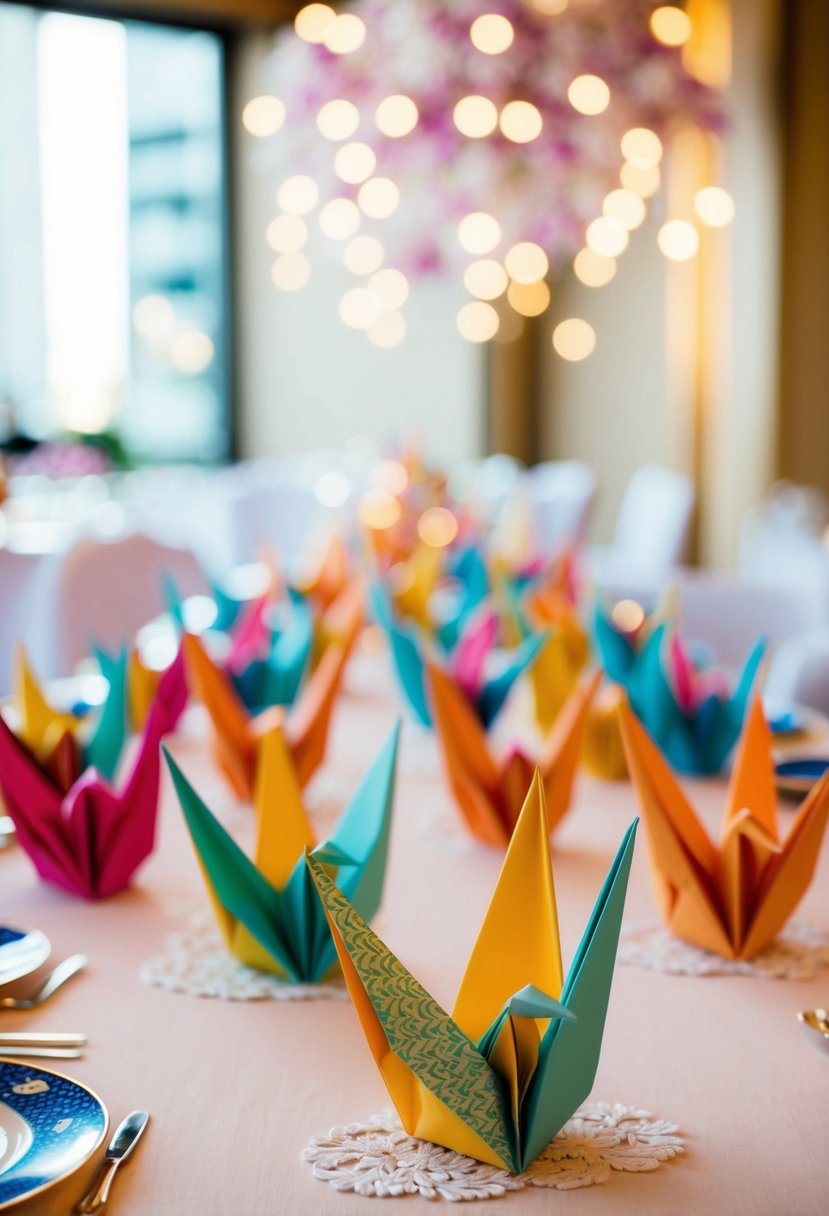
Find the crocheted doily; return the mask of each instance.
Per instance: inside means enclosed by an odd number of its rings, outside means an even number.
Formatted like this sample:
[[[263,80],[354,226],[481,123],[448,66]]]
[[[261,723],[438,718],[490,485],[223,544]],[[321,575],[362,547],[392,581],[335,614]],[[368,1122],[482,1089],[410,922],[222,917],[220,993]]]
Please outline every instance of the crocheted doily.
[[[186,929],[168,934],[165,953],[144,962],[138,973],[143,982],[171,991],[199,997],[213,997],[227,1000],[246,1001],[269,999],[282,1001],[323,999],[347,1000],[347,992],[342,981],[332,981],[319,984],[298,984],[285,982],[273,975],[244,965],[227,952],[210,911],[200,910],[190,916]]]
[[[663,927],[652,922],[638,921],[623,924],[617,957],[620,962],[670,974],[700,976],[725,975],[741,975],[774,979],[811,980],[829,967],[829,931],[799,920],[791,920],[780,934],[758,955],[750,961],[728,960],[673,936]]]
[[[573,1189],[605,1183],[612,1172],[650,1172],[684,1152],[684,1143],[675,1124],[654,1118],[649,1112],[616,1104],[598,1103],[582,1106],[526,1172],[513,1177],[506,1171],[404,1133],[395,1111],[384,1111],[365,1122],[332,1128],[327,1136],[315,1136],[301,1157],[312,1164],[314,1176],[340,1191],[381,1198],[418,1194],[426,1198],[454,1201],[497,1198],[528,1186],[563,1189]]]

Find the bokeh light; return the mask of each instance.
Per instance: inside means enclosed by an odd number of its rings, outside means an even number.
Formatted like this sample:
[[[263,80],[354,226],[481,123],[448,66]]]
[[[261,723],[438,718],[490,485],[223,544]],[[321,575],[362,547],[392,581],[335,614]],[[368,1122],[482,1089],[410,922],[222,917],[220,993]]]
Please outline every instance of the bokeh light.
[[[611,281],[615,275],[617,267],[616,258],[603,256],[589,247],[581,250],[574,260],[574,272],[577,278],[585,285],[591,287],[602,287]]]
[[[312,3],[302,8],[297,14],[294,21],[294,28],[299,37],[310,43],[318,44],[323,42],[328,30],[336,19],[336,13],[330,6],[320,3]]]
[[[375,530],[384,530],[392,527],[400,520],[402,513],[402,506],[396,497],[385,491],[376,489],[367,492],[362,498],[359,505],[358,512],[361,521],[365,526]]]
[[[477,343],[485,342],[493,338],[499,328],[499,314],[491,304],[477,300],[468,303],[461,308],[457,315],[457,327],[461,335],[468,340]]]
[[[319,219],[320,227],[324,234],[332,239],[339,240],[349,239],[359,228],[361,218],[359,208],[352,200],[340,197],[333,199],[327,203],[320,213]]]
[[[382,219],[392,215],[399,205],[400,195],[397,185],[390,179],[386,177],[376,177],[365,181],[358,193],[358,204],[363,213],[372,218]]]
[[[492,300],[503,294],[507,288],[508,282],[508,275],[501,263],[493,259],[481,259],[469,264],[464,273],[464,285],[470,294],[482,300]]]
[[[629,242],[629,236],[627,230],[615,220],[603,216],[591,222],[586,231],[586,245],[595,252],[605,257],[616,257],[625,251]]]
[[[319,502],[328,507],[334,508],[344,505],[350,496],[351,488],[348,477],[343,473],[337,470],[330,470],[319,477],[315,484],[314,491]]]
[[[632,191],[621,188],[610,192],[603,201],[602,211],[605,217],[614,220],[628,230],[632,230],[640,226],[646,217],[646,208],[642,199]]]
[[[590,74],[577,76],[570,84],[567,93],[569,103],[577,112],[589,116],[595,116],[607,110],[610,100],[610,90],[603,78]]]
[[[672,5],[664,5],[655,9],[651,14],[649,23],[651,31],[655,39],[667,46],[676,47],[683,45],[688,39],[692,32],[692,23],[687,14],[681,9]]]
[[[452,511],[445,507],[437,506],[426,510],[421,516],[418,522],[418,535],[424,543],[436,548],[446,547],[454,541],[458,534],[458,521]]]
[[[400,345],[406,336],[406,323],[404,315],[396,310],[389,310],[383,312],[366,330],[367,336],[374,345],[383,349],[389,349]]]
[[[507,292],[507,299],[513,310],[522,316],[529,317],[541,315],[549,305],[551,296],[549,288],[545,281],[541,280],[530,283],[510,282]]]
[[[590,324],[581,318],[569,318],[559,323],[553,331],[552,340],[553,347],[562,358],[569,361],[580,361],[588,357],[594,349],[596,344],[596,337],[595,332]]]
[[[409,476],[407,468],[402,462],[394,460],[380,460],[371,473],[371,480],[374,488],[396,496],[403,495],[409,483]]]
[[[385,98],[378,105],[375,114],[375,121],[378,128],[383,134],[390,138],[400,138],[406,136],[417,126],[418,112],[415,102],[405,94],[396,94]]]
[[[171,345],[170,356],[175,367],[180,371],[186,374],[195,375],[205,370],[212,361],[215,351],[214,344],[208,335],[199,330],[191,329],[182,332],[175,337]]]
[[[621,138],[621,151],[626,160],[639,167],[648,168],[659,164],[662,156],[663,149],[661,140],[655,132],[647,128],[630,128]]]
[[[333,141],[339,141],[347,139],[357,130],[360,122],[360,115],[356,105],[345,99],[334,99],[323,104],[318,112],[316,121],[318,129],[324,137]]]
[[[266,238],[269,245],[275,252],[280,253],[296,252],[306,244],[308,236],[307,224],[300,216],[288,214],[283,214],[274,218],[269,224],[266,231]]]
[[[473,139],[482,138],[494,131],[498,123],[498,111],[496,106],[489,98],[479,95],[469,95],[459,100],[456,104],[453,111],[453,120],[456,127],[463,135]]]
[[[352,273],[358,275],[369,275],[381,268],[384,258],[384,249],[380,240],[373,236],[362,235],[352,238],[346,245],[343,254],[343,261],[346,268]]]
[[[531,0],[531,4],[534,9],[541,14],[547,16],[552,16],[557,15],[565,11],[568,6],[568,0]]]
[[[308,281],[311,274],[311,266],[307,257],[302,252],[293,252],[281,255],[274,262],[271,269],[271,278],[276,287],[285,292],[291,292],[301,289]]]
[[[641,166],[626,161],[620,172],[621,186],[644,199],[651,197],[657,192],[661,183],[661,173],[658,165]]]
[[[333,54],[341,55],[354,52],[364,43],[366,35],[366,28],[364,23],[357,15],[350,13],[339,13],[327,27],[322,40],[326,48]]]
[[[261,138],[273,135],[283,126],[286,116],[286,110],[282,101],[277,97],[270,95],[261,95],[249,101],[244,107],[242,114],[242,121],[245,128],[251,135]]]
[[[502,134],[508,139],[516,143],[529,143],[540,135],[543,125],[542,115],[536,106],[530,102],[519,100],[515,100],[507,103],[500,112],[499,123]]]
[[[643,624],[646,616],[645,611],[641,604],[631,599],[623,599],[616,603],[611,612],[611,619],[616,628],[627,633],[635,633]]]
[[[546,253],[540,246],[533,242],[519,242],[510,248],[504,259],[505,268],[511,279],[522,284],[532,284],[544,278],[549,268],[549,261]]]
[[[342,146],[335,155],[334,167],[336,175],[349,184],[358,184],[367,180],[373,173],[376,166],[376,155],[369,145],[361,142],[350,142]]]
[[[374,273],[368,281],[368,288],[380,302],[382,308],[392,310],[400,308],[408,298],[410,289],[408,279],[400,270],[392,268],[385,268]]]
[[[353,329],[365,329],[377,319],[381,312],[379,300],[367,289],[363,287],[357,287],[346,292],[341,299],[339,305],[339,314],[344,323]]]
[[[133,324],[137,332],[147,339],[156,340],[161,339],[170,334],[175,324],[175,311],[170,300],[160,294],[148,294],[136,302],[132,314]]]
[[[483,53],[493,55],[502,53],[510,47],[514,39],[514,30],[510,21],[501,14],[489,13],[480,16],[473,21],[470,30],[470,37],[474,46]]]
[[[686,261],[691,259],[697,254],[699,246],[699,235],[693,224],[685,220],[677,219],[666,222],[659,230],[657,237],[657,243],[662,253],[672,261]]]
[[[319,188],[315,180],[308,175],[298,174],[287,179],[280,187],[277,194],[277,202],[284,212],[300,216],[305,215],[315,208],[319,199]]]
[[[463,249],[474,255],[483,255],[492,251],[499,244],[501,237],[501,231],[500,226],[495,218],[484,212],[474,212],[465,216],[458,225],[458,239]]]
[[[704,224],[711,227],[720,227],[728,225],[733,220],[735,213],[735,205],[732,197],[723,187],[709,186],[699,190],[695,197],[694,204],[697,215]]]

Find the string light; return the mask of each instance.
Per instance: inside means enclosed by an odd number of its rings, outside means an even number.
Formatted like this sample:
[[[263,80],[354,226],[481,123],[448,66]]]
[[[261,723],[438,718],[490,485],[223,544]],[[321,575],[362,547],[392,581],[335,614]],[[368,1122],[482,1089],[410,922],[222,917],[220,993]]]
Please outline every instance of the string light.
[[[366,37],[366,28],[364,23],[357,15],[350,13],[337,14],[334,20],[327,26],[322,40],[327,50],[334,54],[341,55],[352,53],[361,47]]]
[[[382,308],[390,310],[399,309],[407,300],[409,293],[409,284],[405,275],[399,270],[392,268],[385,268],[374,273],[368,281],[368,289],[378,300]]]
[[[468,253],[475,255],[483,255],[492,251],[499,244],[501,237],[501,231],[500,226],[495,218],[484,212],[475,212],[467,215],[460,222],[458,228],[458,238],[461,245]]]
[[[550,290],[545,281],[541,280],[532,283],[510,282],[507,293],[507,300],[514,311],[525,317],[531,317],[540,315],[547,309],[551,297]]]
[[[277,201],[283,212],[301,216],[307,214],[316,207],[319,197],[319,188],[314,179],[307,175],[300,174],[288,178],[280,187],[277,194]]]
[[[344,323],[353,329],[366,329],[375,322],[380,314],[380,305],[377,299],[367,288],[357,287],[346,292],[340,300],[339,309],[339,314]]]
[[[529,102],[521,100],[507,102],[500,113],[499,124],[502,134],[510,141],[521,144],[530,142],[540,135],[543,125],[542,115],[536,106]]]
[[[360,210],[352,200],[345,198],[335,198],[325,205],[320,213],[319,220],[320,227],[324,234],[333,240],[345,240],[352,236],[358,228],[360,223]]]
[[[499,317],[495,308],[491,304],[477,300],[468,303],[461,308],[457,315],[457,327],[461,335],[468,340],[477,343],[483,343],[493,338],[499,328]]]
[[[625,159],[637,167],[648,168],[659,164],[663,150],[661,141],[655,132],[647,128],[632,128],[623,135],[621,141],[621,150]]]
[[[500,296],[506,291],[508,284],[508,276],[506,271],[500,263],[493,259],[481,259],[469,264],[464,273],[464,285],[471,295],[483,300],[492,300]]]
[[[511,279],[522,284],[532,284],[544,278],[549,268],[549,261],[546,253],[540,246],[532,242],[520,242],[510,248],[505,257],[504,262],[505,268]]]
[[[567,93],[568,100],[573,108],[579,113],[589,116],[594,116],[606,111],[610,101],[610,89],[604,80],[595,75],[585,74],[577,77],[570,83]]]
[[[263,95],[250,100],[245,106],[242,113],[242,121],[245,128],[251,135],[260,138],[268,137],[276,133],[284,124],[286,116],[286,108],[280,99],[271,95]]]
[[[672,5],[664,5],[655,9],[651,14],[649,23],[652,34],[656,40],[669,47],[677,47],[683,45],[689,38],[692,32],[692,24],[690,19],[684,11]]]
[[[316,122],[320,133],[326,138],[333,141],[341,141],[349,138],[358,128],[360,121],[359,111],[353,103],[345,99],[333,99],[322,106],[318,112]]]
[[[445,507],[437,506],[426,510],[420,517],[418,524],[418,534],[423,542],[431,547],[440,548],[450,545],[458,535],[458,522],[452,511]]]
[[[280,253],[296,252],[306,244],[308,236],[307,223],[297,215],[284,214],[276,217],[271,221],[266,230],[266,238],[269,245],[275,252]]]
[[[385,530],[394,526],[400,519],[402,515],[402,508],[398,499],[392,495],[382,490],[371,490],[364,495],[359,505],[358,513],[362,523],[367,527],[374,530]]]
[[[375,121],[378,128],[383,134],[390,138],[400,138],[409,134],[417,124],[419,116],[417,106],[413,100],[404,94],[395,94],[384,99],[379,103],[375,112]]]
[[[358,184],[367,180],[373,173],[376,166],[376,157],[374,151],[367,144],[360,142],[351,142],[342,146],[335,155],[334,166],[335,173],[344,181],[350,184]]]
[[[595,332],[589,323],[579,318],[569,318],[559,323],[553,331],[552,340],[553,347],[560,356],[568,361],[576,362],[587,358],[595,348],[596,340]]]
[[[620,172],[621,183],[624,188],[644,199],[653,196],[659,188],[661,181],[661,172],[657,164],[647,166],[637,165],[626,161]]]
[[[470,28],[470,38],[474,46],[483,53],[493,55],[502,53],[510,47],[514,39],[514,30],[512,24],[507,18],[499,14],[492,13],[482,15],[474,20]]]
[[[699,236],[695,226],[686,220],[677,219],[665,223],[659,230],[657,237],[657,243],[662,253],[672,261],[686,261],[692,259],[698,251],[699,245]]]
[[[389,310],[383,312],[366,330],[367,336],[374,345],[383,349],[389,349],[400,345],[406,336],[406,322],[404,317],[398,310]]]
[[[724,188],[713,186],[701,188],[696,194],[694,204],[696,212],[700,220],[709,227],[720,227],[728,225],[733,219],[735,214],[735,207],[733,199],[729,193]]]
[[[380,219],[387,218],[398,208],[400,196],[398,187],[391,179],[384,177],[376,177],[367,181],[360,187],[357,200],[360,209],[371,218]]]
[[[336,19],[336,13],[330,6],[320,3],[312,3],[302,8],[297,14],[294,21],[294,27],[297,35],[305,41],[316,44],[322,43],[328,30]]]
[[[307,284],[311,274],[311,265],[306,256],[300,252],[290,252],[282,255],[275,260],[271,269],[271,277],[274,284],[277,288],[285,292],[293,292],[299,290]]]
[[[374,468],[371,474],[371,480],[374,488],[398,497],[404,493],[409,483],[409,474],[405,465],[399,461],[391,460],[380,460]]]
[[[616,273],[617,265],[615,258],[604,256],[587,247],[578,253],[574,261],[574,272],[577,278],[585,285],[591,287],[601,287],[610,282]]]
[[[646,209],[644,202],[638,195],[625,189],[617,189],[609,193],[603,201],[602,211],[605,217],[614,220],[629,231],[639,227],[645,219]]]
[[[380,240],[372,236],[363,235],[355,237],[349,241],[344,250],[343,261],[346,268],[352,273],[358,275],[370,275],[379,269],[384,259],[384,249]]]
[[[596,253],[606,257],[615,257],[624,252],[628,245],[629,237],[627,230],[615,220],[603,216],[591,222],[586,231],[586,245]]]
[[[494,130],[498,124],[498,109],[490,99],[480,95],[469,95],[458,101],[453,110],[453,120],[456,127],[463,135],[473,139],[484,138]]]

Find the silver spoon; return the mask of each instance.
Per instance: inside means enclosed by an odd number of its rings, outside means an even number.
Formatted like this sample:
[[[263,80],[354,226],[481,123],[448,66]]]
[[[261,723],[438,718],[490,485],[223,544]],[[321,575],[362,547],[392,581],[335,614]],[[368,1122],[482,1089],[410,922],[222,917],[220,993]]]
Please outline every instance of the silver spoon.
[[[0,997],[0,1009],[28,1010],[40,1005],[52,995],[70,978],[86,966],[88,961],[85,955],[77,954],[66,959],[51,970],[37,988],[28,997]]]

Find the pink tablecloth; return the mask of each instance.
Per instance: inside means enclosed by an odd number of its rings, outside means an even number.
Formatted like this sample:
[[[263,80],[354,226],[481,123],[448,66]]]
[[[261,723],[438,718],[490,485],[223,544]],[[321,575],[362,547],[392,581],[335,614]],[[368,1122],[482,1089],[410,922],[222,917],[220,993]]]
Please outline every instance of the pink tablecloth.
[[[89,955],[90,969],[34,1015],[3,1014],[3,1029],[84,1030],[91,1040],[85,1057],[66,1070],[101,1094],[116,1122],[132,1107],[147,1107],[154,1118],[145,1140],[117,1182],[111,1207],[114,1216],[295,1216],[306,1212],[348,1216],[377,1211],[435,1212],[425,1199],[372,1200],[338,1192],[315,1178],[299,1156],[311,1136],[381,1110],[389,1103],[349,1004],[324,1001],[233,1003],[169,993],[140,982],[140,963],[163,950],[167,933],[182,926],[184,910],[204,900],[200,875],[169,785],[165,782],[159,848],[131,892],[100,906],[82,905],[37,882],[27,859],[15,848],[0,854],[1,918],[39,926],[51,936],[56,958],[81,949]],[[756,1216],[822,1216],[829,1208],[829,1056],[813,1048],[795,1019],[796,1010],[829,1004],[829,980],[800,982],[730,977],[689,978],[618,966],[594,1098],[643,1108],[679,1124],[688,1144],[685,1155],[652,1174],[613,1174],[605,1185],[571,1192],[528,1190],[486,1204],[495,1213],[662,1214],[752,1213]],[[389,875],[378,931],[441,1003],[449,1008],[500,865],[501,855],[465,840],[427,740],[409,727],[404,733]],[[622,832],[637,810],[630,785],[603,785],[582,777],[574,808],[555,837],[554,863],[565,959],[569,960]],[[389,729],[395,710],[391,698],[351,695],[339,707],[324,784],[356,781]],[[199,790],[249,840],[249,812],[234,805],[205,748],[198,709],[172,749]],[[652,916],[644,836],[637,846],[626,915]],[[829,846],[816,881],[801,908],[803,918],[829,925]],[[715,827],[723,801],[721,783],[694,783],[693,794]]]

